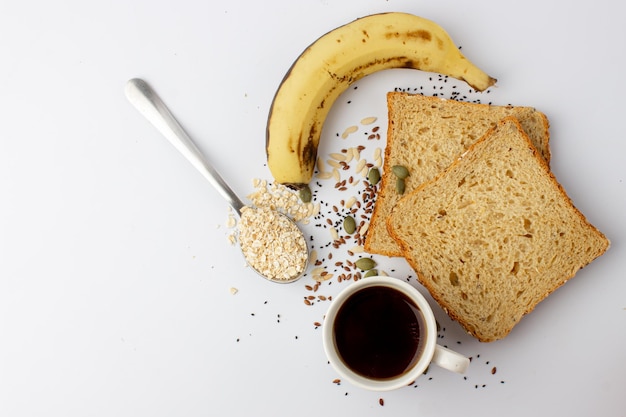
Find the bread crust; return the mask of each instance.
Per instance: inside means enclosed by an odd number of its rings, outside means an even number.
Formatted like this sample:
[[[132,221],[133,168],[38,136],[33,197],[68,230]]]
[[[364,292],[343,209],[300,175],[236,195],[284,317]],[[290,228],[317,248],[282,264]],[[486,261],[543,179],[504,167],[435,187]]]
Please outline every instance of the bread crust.
[[[532,126],[539,124],[534,135],[542,156],[548,163],[551,156],[549,145],[549,121],[546,115],[531,107],[515,106],[497,106],[486,104],[471,103],[439,98],[399,92],[389,92],[387,96],[389,117],[388,118],[388,142],[384,152],[384,166],[376,203],[372,215],[368,232],[365,240],[364,247],[367,252],[392,257],[402,256],[402,252],[386,231],[385,222],[391,208],[399,197],[395,194],[395,178],[391,173],[391,167],[398,158],[394,158],[400,151],[396,149],[395,142],[403,139],[394,136],[396,129],[394,125],[395,121],[403,120],[407,111],[404,107],[415,106],[451,107],[455,113],[463,114],[466,118],[471,114],[478,113],[483,116],[488,115],[494,125],[501,118],[509,114],[515,114],[520,117],[539,118],[539,123],[526,123]],[[409,177],[407,181],[407,193],[411,192],[419,182],[416,178]],[[458,149],[458,153],[447,154],[445,158],[451,162],[465,149]],[[436,172],[442,171],[449,163],[443,163]],[[418,166],[408,166],[410,171],[418,171]],[[475,141],[488,130],[481,130]],[[424,174],[428,180],[431,174]],[[447,146],[441,141],[441,146]],[[457,138],[456,140],[466,140]]]
[[[598,241],[598,247],[597,252],[589,254],[576,269],[564,271],[558,280],[555,280],[522,311],[517,312],[516,319],[496,332],[488,333],[475,323],[468,320],[464,314],[453,307],[451,301],[434,286],[432,281],[423,273],[423,266],[414,258],[409,242],[399,234],[394,225],[394,217],[400,203],[392,209],[392,213],[387,220],[387,230],[397,243],[410,266],[416,271],[418,279],[423,286],[427,289],[434,299],[452,319],[459,322],[467,332],[482,342],[490,342],[504,338],[523,317],[535,309],[536,305],[574,276],[579,269],[585,266],[609,249],[610,243],[604,234],[594,227],[576,207],[545,161],[539,154],[537,150],[523,130],[518,120],[513,117],[505,117],[496,126],[488,130],[485,135],[470,147],[467,152],[457,159],[446,169],[431,180],[424,183],[408,195],[402,198],[403,202],[409,201],[427,188],[435,186],[444,178],[463,164],[466,157],[482,147],[485,142],[490,140],[496,131],[504,128],[508,125],[513,125],[525,142],[525,145],[540,168],[566,205],[571,207],[573,213],[584,227],[589,229]],[[402,218],[406,218],[406,213],[402,213]]]

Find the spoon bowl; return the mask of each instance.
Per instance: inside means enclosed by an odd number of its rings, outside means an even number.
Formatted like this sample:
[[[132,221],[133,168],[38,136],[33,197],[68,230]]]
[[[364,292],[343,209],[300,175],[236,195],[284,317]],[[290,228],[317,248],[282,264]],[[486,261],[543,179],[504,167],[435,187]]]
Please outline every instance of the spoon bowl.
[[[248,207],[242,201],[222,178],[212,165],[210,165],[202,153],[153,89],[143,79],[133,78],[127,82],[125,89],[126,96],[132,105],[165,136],[174,147],[206,178],[229,204],[241,219],[244,208]],[[258,269],[254,267],[244,252],[247,263],[256,273],[272,282],[279,283],[291,283],[299,279],[306,272],[309,257],[308,246],[302,232],[291,218],[283,213],[274,211],[278,217],[286,219],[290,222],[289,230],[297,234],[297,239],[304,241],[305,260],[302,265],[295,265],[296,269],[295,273],[287,278],[280,278],[277,273],[272,276],[263,273]],[[280,239],[275,239],[280,244],[284,244]],[[285,268],[294,265],[279,265]],[[265,251],[273,248],[264,247]],[[268,258],[274,254],[268,253]]]

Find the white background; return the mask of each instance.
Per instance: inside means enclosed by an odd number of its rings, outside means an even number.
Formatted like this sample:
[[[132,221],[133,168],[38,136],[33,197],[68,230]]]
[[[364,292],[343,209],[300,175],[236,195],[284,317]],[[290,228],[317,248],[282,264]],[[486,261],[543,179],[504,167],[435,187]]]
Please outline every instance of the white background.
[[[121,1],[93,2],[1,1],[0,7],[0,416],[94,416],[409,415],[526,416],[531,415],[626,416],[626,256],[626,206],[623,80],[626,61],[624,7],[609,0],[570,3],[530,0],[524,2],[474,1]],[[272,179],[264,163],[264,130],[271,99],[283,75],[299,53],[319,35],[363,15],[390,10],[416,13],[441,24],[470,59],[499,80],[493,103],[535,106],[550,117],[553,171],[579,209],[612,241],[611,249],[537,307],[505,340],[483,345],[468,336],[435,305],[435,314],[446,327],[444,340],[474,359],[466,379],[434,368],[414,386],[383,394],[361,391],[345,382],[338,385],[321,348],[321,331],[312,324],[321,320],[328,303],[304,306],[306,278],[290,286],[264,282],[244,266],[239,250],[226,242],[227,205],[211,187],[127,102],[122,91],[127,79],[140,76],[152,84],[209,158],[241,196],[252,191],[251,178]],[[419,82],[414,72],[399,71],[363,80],[352,107],[336,105],[331,116],[337,131],[367,116],[385,117],[384,90]],[[403,261],[397,261],[398,275],[411,274]]]

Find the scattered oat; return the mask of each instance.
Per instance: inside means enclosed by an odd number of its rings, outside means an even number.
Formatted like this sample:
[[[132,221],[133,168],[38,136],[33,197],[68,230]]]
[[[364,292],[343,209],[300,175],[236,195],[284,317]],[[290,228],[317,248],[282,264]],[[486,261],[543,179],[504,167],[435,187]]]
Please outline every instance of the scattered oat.
[[[345,161],[346,159],[346,155],[342,153],[331,153],[329,156],[335,161]]]
[[[232,295],[235,295],[238,291],[238,289],[234,287],[231,287],[229,290]]]
[[[354,153],[351,151],[353,150],[346,150],[346,152],[344,162],[349,163],[353,160],[354,156]],[[353,149],[355,148],[350,148]]]
[[[364,224],[359,228],[358,233],[359,235],[364,236],[367,232],[369,228],[369,222],[364,222]]]
[[[362,119],[360,123],[364,125],[369,125],[375,122],[378,119],[375,117],[367,117],[363,119]]]
[[[233,213],[231,212],[230,212],[227,219],[227,223],[226,224],[228,228],[232,228],[236,226],[236,219]]]
[[[355,168],[356,173],[357,172],[361,172],[366,166],[367,161],[364,159],[360,159],[362,160],[359,160]]]
[[[342,169],[342,165],[338,162],[332,159],[330,159],[326,161],[327,164],[336,169]]]
[[[344,207],[348,209],[352,208],[352,207],[356,202],[356,198],[355,196],[351,196],[344,204]]]
[[[312,274],[312,278],[318,283],[320,282],[327,281],[334,277],[334,274],[328,273],[324,273],[326,274]]]
[[[318,156],[317,161],[317,168],[320,173],[322,173],[326,172],[325,169],[324,163],[321,157]]]
[[[320,173],[316,174],[316,178],[324,180],[329,179],[333,177],[333,173],[331,172],[318,172]]]
[[[362,245],[358,245],[351,248],[350,251],[353,254],[362,253],[364,252],[364,248]]]
[[[349,135],[358,131],[358,127],[356,126],[351,126],[347,128],[344,131],[341,136],[343,139],[346,139]]]
[[[315,275],[316,274],[320,274],[325,271],[325,268],[323,267],[315,267],[311,272],[311,274]]]

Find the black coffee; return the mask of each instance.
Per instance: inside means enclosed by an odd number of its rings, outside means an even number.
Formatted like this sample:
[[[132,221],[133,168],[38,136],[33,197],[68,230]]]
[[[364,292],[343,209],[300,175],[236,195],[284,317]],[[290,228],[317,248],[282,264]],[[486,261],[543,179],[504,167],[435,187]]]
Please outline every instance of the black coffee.
[[[381,286],[374,286],[361,289],[349,297],[338,311],[334,326],[335,344],[341,358],[350,369],[363,376],[375,379],[388,379],[401,375],[410,369],[418,360],[423,349],[422,336],[425,328],[424,319],[419,309],[406,295],[395,289]]]

